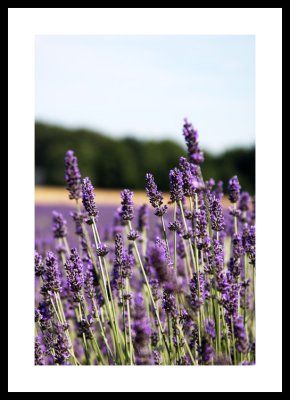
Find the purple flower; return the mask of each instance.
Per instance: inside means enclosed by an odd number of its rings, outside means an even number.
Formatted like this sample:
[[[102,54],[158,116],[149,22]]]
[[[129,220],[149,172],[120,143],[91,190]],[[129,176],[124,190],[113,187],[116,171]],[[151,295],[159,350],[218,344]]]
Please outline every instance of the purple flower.
[[[214,351],[207,339],[204,337],[203,339],[202,337],[202,342],[199,351],[199,355],[200,361],[201,363],[206,365],[210,363],[213,359],[214,355]]]
[[[45,365],[44,358],[44,356],[40,341],[40,339],[37,335],[35,338],[35,365]]]
[[[156,350],[153,351],[154,364],[157,365],[161,365],[161,357],[160,353]]]
[[[65,264],[66,273],[67,273],[68,284],[70,289],[73,293],[75,301],[80,302],[82,298],[82,294],[81,293],[84,282],[83,265],[81,258],[79,256],[76,248],[72,248],[70,257],[67,260]]]
[[[204,246],[204,239],[207,235],[207,221],[206,212],[203,206],[200,209],[195,212],[195,219],[196,217],[195,224],[195,230],[196,244],[199,249],[202,250]]]
[[[65,179],[67,183],[67,189],[69,192],[69,198],[77,200],[82,197],[81,196],[81,175],[78,166],[78,161],[76,156],[74,156],[74,152],[72,150],[68,150],[66,154],[65,161]]]
[[[150,247],[148,255],[149,261],[155,272],[158,280],[161,285],[167,285],[171,286],[176,284],[176,279],[173,268],[170,265],[166,248],[160,240],[156,240],[155,246]]]
[[[206,320],[205,323],[206,327],[206,331],[209,336],[213,339],[215,339],[216,335],[215,326],[215,322],[212,320]]]
[[[182,173],[183,184],[183,188],[184,196],[188,197],[193,196],[195,192],[198,188],[199,184],[197,176],[197,169],[196,165],[189,163],[186,158],[182,157],[181,156],[179,163],[180,170]]]
[[[76,235],[81,236],[83,233],[82,227],[82,223],[84,222],[86,217],[85,213],[77,211],[73,211],[75,212],[71,212],[70,214],[72,217],[75,223],[75,231]]]
[[[219,241],[215,239],[213,241],[213,253],[210,254],[208,258],[209,260],[210,269],[213,271],[214,267],[217,275],[221,272],[222,272],[224,264],[224,250],[223,246],[220,241]]]
[[[193,277],[190,282],[191,303],[194,311],[197,312],[204,303],[205,296],[204,285],[204,277],[202,273],[199,274],[200,291],[200,295],[198,295],[198,283],[197,274],[193,272]]]
[[[55,238],[63,238],[67,236],[67,222],[64,218],[62,214],[56,211],[53,211],[52,216],[53,214],[53,221],[52,230]]]
[[[243,319],[242,317],[238,317],[234,319],[234,324],[235,342],[237,351],[241,352],[241,353],[245,354],[249,351],[249,346],[247,336],[244,325],[243,324]]]
[[[123,220],[124,221],[129,221],[133,219],[134,215],[134,211],[133,207],[134,205],[132,200],[133,194],[133,192],[127,189],[124,189],[121,193],[121,200],[122,198],[121,205],[121,217]]]
[[[61,365],[67,365],[68,360],[70,357],[70,350],[69,352],[70,346],[62,324],[57,321],[56,321],[54,326],[55,336],[54,344],[53,349],[54,347],[54,352],[53,356],[54,358],[54,362]]]
[[[35,275],[37,276],[41,276],[43,275],[45,270],[44,267],[42,256],[36,251],[35,252]]]
[[[223,196],[223,181],[219,180],[217,184],[215,189],[214,192],[215,197],[219,200],[221,200]]]
[[[132,334],[134,346],[136,363],[138,365],[152,365],[153,361],[150,353],[149,348],[151,332],[151,327],[147,316],[143,297],[141,293],[137,293],[134,298],[134,308],[132,330]]]
[[[150,279],[149,284],[150,282],[150,285],[154,300],[156,301],[160,299],[161,298],[160,291],[159,281],[156,279]]]
[[[182,172],[177,168],[172,169],[174,170],[170,170],[169,176],[170,180],[170,198],[172,202],[178,202],[182,201],[184,195],[183,190],[183,177]]]
[[[171,315],[174,318],[176,318],[178,313],[177,311],[175,295],[172,292],[165,289],[163,292],[163,297],[162,306],[166,313]]]
[[[243,230],[242,236],[242,240],[243,246],[245,251],[249,257],[250,261],[251,264],[255,265],[256,257],[256,247],[255,243],[256,241],[255,226],[251,226],[249,229],[246,225]]]
[[[231,257],[228,262],[228,269],[233,277],[237,279],[240,276],[241,272],[240,260],[235,258]]]
[[[95,197],[93,185],[88,177],[87,177],[83,179],[82,188],[82,199],[83,205],[86,211],[90,217],[96,217],[98,214],[97,208],[95,202]]]
[[[137,231],[132,229],[127,236],[128,240],[133,241],[137,240],[139,237],[140,236],[138,232]]]
[[[158,189],[154,179],[154,177],[151,173],[147,173],[145,176],[145,186],[147,195],[151,204],[154,208],[156,208],[160,207],[163,203],[163,201],[162,192],[158,191]]]
[[[194,129],[191,123],[190,124],[186,118],[184,120],[183,130],[183,134],[185,138],[186,143],[188,152],[188,158],[190,162],[197,165],[201,164],[204,160],[204,156],[199,147],[198,140],[198,134],[197,130]]]
[[[233,256],[236,260],[240,258],[244,253],[244,251],[241,236],[238,234],[233,234],[232,239]]]
[[[182,235],[183,231],[183,227],[180,221],[173,221],[175,222],[170,222],[168,225],[168,229],[172,231],[176,231],[177,233],[181,233]]]
[[[185,247],[181,236],[179,235],[177,235],[177,253],[180,258],[183,259],[186,257]]]
[[[154,213],[155,215],[160,217],[164,215],[167,211],[168,210],[168,206],[166,205],[158,207],[157,207]]]
[[[238,202],[240,195],[240,191],[241,187],[238,180],[237,176],[233,176],[229,181],[228,190],[229,188],[229,198],[232,203],[234,203]]]
[[[113,273],[112,286],[117,290],[121,289],[122,285],[121,271],[123,259],[123,251],[124,253],[122,237],[120,234],[116,234],[115,237],[115,256],[113,266]]]
[[[220,231],[224,229],[225,228],[224,219],[222,208],[220,201],[213,195],[208,195],[209,202],[210,220],[212,229],[216,231]]]
[[[243,212],[245,212],[249,210],[249,204],[251,200],[251,197],[249,193],[247,192],[242,192],[240,196],[239,203],[239,209]]]
[[[137,229],[141,232],[147,228],[148,228],[148,208],[147,204],[144,204],[140,206],[138,210],[138,219],[137,217],[138,224]]]
[[[101,257],[105,257],[109,252],[109,250],[106,244],[100,243],[96,249],[96,252],[97,256]]]
[[[134,256],[126,249],[123,250],[122,259],[121,269],[122,277],[123,279],[130,278],[131,278],[132,274],[132,270],[134,265]]]
[[[213,188],[215,184],[215,180],[212,178],[209,179],[209,180],[205,182],[205,186],[206,190],[211,191]]]
[[[54,252],[48,251],[47,254],[46,261],[46,265],[44,283],[44,287],[45,291],[49,291],[60,292],[62,289],[60,277],[57,260],[53,253]]]
[[[96,291],[94,285],[94,278],[92,270],[88,267],[84,275],[84,285],[85,291],[87,295],[90,299],[92,299],[96,297]]]
[[[227,273],[220,274],[218,282],[218,289],[221,293],[221,303],[229,315],[236,316],[238,311],[238,305],[239,287],[238,283],[234,280],[229,271],[227,271]]]

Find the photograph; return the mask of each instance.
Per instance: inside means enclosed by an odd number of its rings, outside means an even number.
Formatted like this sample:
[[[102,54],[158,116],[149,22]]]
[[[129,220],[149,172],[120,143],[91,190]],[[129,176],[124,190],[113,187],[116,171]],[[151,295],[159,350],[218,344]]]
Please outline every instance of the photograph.
[[[35,293],[34,366],[236,366],[251,367],[256,364],[256,288],[255,123],[255,35],[53,35],[35,35],[35,127],[34,136],[35,168]]]

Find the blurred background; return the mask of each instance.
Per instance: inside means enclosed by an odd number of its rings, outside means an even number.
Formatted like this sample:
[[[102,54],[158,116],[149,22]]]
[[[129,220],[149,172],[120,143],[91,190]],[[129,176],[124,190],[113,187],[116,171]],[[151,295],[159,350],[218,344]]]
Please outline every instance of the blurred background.
[[[35,157],[36,202],[59,201],[68,196],[61,190],[64,185],[64,154],[69,149],[74,150],[79,160],[79,166],[83,176],[90,176],[94,185],[103,194],[105,202],[110,200],[108,195],[125,187],[143,192],[145,172],[153,172],[160,189],[168,191],[168,171],[178,164],[179,156],[187,154],[182,134],[183,117],[187,117],[198,131],[200,144],[206,156],[202,169],[205,178],[223,179],[226,183],[232,175],[238,175],[243,189],[255,194],[255,45],[254,36],[48,36],[36,37],[36,90]]]

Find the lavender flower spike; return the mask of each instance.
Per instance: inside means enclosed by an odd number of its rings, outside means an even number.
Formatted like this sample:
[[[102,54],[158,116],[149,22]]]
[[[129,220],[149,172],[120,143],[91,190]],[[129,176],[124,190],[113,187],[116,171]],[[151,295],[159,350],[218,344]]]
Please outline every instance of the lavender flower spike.
[[[183,134],[185,138],[186,143],[188,152],[188,158],[190,162],[197,165],[201,164],[204,160],[204,156],[199,147],[198,140],[198,134],[197,130],[194,129],[191,123],[190,124],[186,118],[184,120],[183,130]]]
[[[209,195],[209,206],[211,225],[212,229],[216,231],[219,231],[223,230],[225,226],[223,213],[221,204],[219,200],[214,196],[216,195]]]
[[[69,192],[69,198],[77,200],[82,197],[81,196],[81,175],[78,167],[78,163],[77,158],[72,150],[68,150],[66,154],[65,161],[65,179],[67,183],[67,189]]]
[[[132,199],[133,195],[133,192],[128,189],[124,189],[121,193],[121,199],[122,197],[121,206],[121,216],[124,221],[128,221],[133,219],[134,215],[133,203]]]
[[[147,228],[148,228],[148,221],[149,217],[148,208],[147,204],[144,204],[140,206],[138,210],[138,231],[142,232],[144,230]]]
[[[48,250],[46,259],[45,282],[45,290],[48,291],[60,292],[62,290],[60,276],[57,261],[55,256],[50,250],[49,252]]]
[[[238,202],[240,195],[240,191],[241,187],[238,180],[237,176],[233,176],[229,181],[229,187],[228,185],[229,193],[229,198],[232,203],[234,203]]]
[[[42,257],[36,250],[35,252],[35,275],[37,276],[41,276],[44,274],[44,270],[45,271],[43,262]]]
[[[64,218],[62,214],[56,211],[53,211],[52,216],[53,214],[53,221],[52,230],[55,238],[63,238],[67,236],[67,222]]]
[[[75,301],[80,301],[82,297],[81,295],[81,291],[84,283],[83,266],[82,260],[79,256],[76,248],[72,248],[71,250],[71,254],[68,260],[66,261],[65,266],[68,280],[68,284],[74,296]]]
[[[197,176],[197,166],[188,162],[186,158],[182,157],[180,157],[179,166],[183,176],[183,187],[184,195],[187,197],[193,196],[194,193],[199,186],[199,184]]]
[[[134,312],[133,316],[134,320],[132,328],[136,362],[137,365],[149,365],[153,364],[152,357],[149,350],[149,345],[151,332],[151,328],[149,322],[146,312],[144,301],[143,297],[141,293],[137,293],[134,298]]]
[[[182,172],[177,168],[172,169],[174,170],[170,170],[169,176],[170,180],[170,198],[172,202],[177,202],[182,201],[184,195],[183,188],[183,179]]]
[[[157,185],[156,184],[154,180],[154,176],[152,174],[148,173],[145,176],[145,186],[147,195],[151,204],[154,208],[157,208],[161,206],[163,202],[162,192],[158,191]]]
[[[95,217],[99,214],[98,213],[95,202],[95,198],[94,189],[89,178],[87,177],[83,179],[82,190],[82,201],[85,209],[90,217]]]

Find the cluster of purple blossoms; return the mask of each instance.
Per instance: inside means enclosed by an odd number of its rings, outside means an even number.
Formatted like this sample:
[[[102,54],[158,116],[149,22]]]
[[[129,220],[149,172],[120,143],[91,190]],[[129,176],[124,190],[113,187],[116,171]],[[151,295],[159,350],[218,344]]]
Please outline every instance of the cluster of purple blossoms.
[[[249,346],[247,336],[243,322],[243,318],[241,317],[237,317],[234,322],[234,329],[236,348],[240,353],[246,354],[249,350]]]
[[[82,188],[82,199],[83,205],[86,211],[90,217],[97,217],[98,213],[95,201],[95,197],[93,185],[88,177],[87,177],[83,179]]]
[[[217,185],[216,183],[216,189],[215,187],[214,193],[215,197],[219,200],[221,200],[224,194],[223,191],[223,181],[218,181]]]
[[[170,171],[169,176],[170,196],[171,201],[179,203],[183,198],[184,194],[183,189],[183,176],[182,172],[177,168],[174,168],[174,169]]]
[[[167,252],[166,247],[162,241],[157,240],[154,246],[150,247],[148,255],[149,261],[153,268],[157,279],[158,279],[160,285],[162,285],[168,288],[172,288],[176,287],[177,282],[176,281],[176,276],[174,271],[170,263]]]
[[[198,284],[198,280],[197,273],[193,273],[193,277],[190,282],[191,303],[192,307],[195,312],[197,312],[204,303],[205,297],[204,277],[202,273],[199,274],[199,286]]]
[[[55,238],[59,239],[67,236],[67,222],[64,218],[62,214],[56,211],[53,211],[53,221],[52,230]]]
[[[210,338],[214,340],[216,337],[215,322],[212,320],[206,320],[205,323],[206,328],[206,332],[210,337]]]
[[[229,187],[228,185],[229,193],[229,198],[232,203],[237,203],[240,197],[240,193],[241,187],[238,180],[237,176],[233,176],[229,181]]]
[[[218,232],[223,230],[225,227],[223,212],[221,203],[220,202],[213,194],[208,195],[209,201],[209,206],[211,225],[212,229]]]
[[[50,251],[48,251],[46,259],[46,265],[44,277],[44,283],[43,287],[44,291],[49,292],[61,292],[62,288],[62,284],[61,282],[58,264],[57,260],[54,254]]]
[[[149,350],[149,346],[151,333],[151,327],[147,316],[143,297],[141,293],[137,293],[134,298],[134,322],[132,326],[133,334],[133,338],[135,350],[136,364],[139,365],[149,365],[154,364]]]
[[[123,252],[122,256],[121,273],[123,279],[127,279],[126,278],[130,279],[132,275],[134,263],[135,261],[133,254],[128,250],[126,248]]]
[[[96,249],[96,253],[98,257],[105,257],[109,252],[109,250],[106,244],[102,243],[99,243]]]
[[[186,142],[188,153],[188,158],[190,162],[194,164],[199,165],[204,161],[204,156],[202,151],[200,150],[198,142],[198,134],[197,130],[194,129],[191,123],[190,124],[186,118],[184,120],[183,130],[183,134]]]
[[[35,252],[35,275],[38,276],[42,276],[44,273],[45,272],[43,260],[42,256],[36,251]]]
[[[80,302],[82,299],[82,290],[84,282],[83,263],[80,257],[76,248],[72,248],[70,257],[66,261],[65,265],[67,276],[69,288],[70,288],[73,294],[75,301]]]
[[[75,231],[76,235],[80,236],[84,235],[83,234],[82,224],[85,222],[86,218],[86,214],[80,211],[73,211],[75,212],[71,212],[70,214],[73,219],[75,223]]]
[[[44,358],[44,354],[40,341],[40,339],[37,335],[35,338],[35,365],[45,365]]]
[[[251,225],[249,229],[247,226],[244,227],[242,237],[242,241],[244,249],[248,256],[251,264],[255,265],[256,261],[256,239],[255,226]]]
[[[77,200],[81,198],[82,194],[81,183],[81,175],[78,166],[78,162],[72,150],[68,150],[66,154],[65,161],[65,180],[67,183],[67,189],[69,192],[69,198]]]
[[[147,204],[144,204],[140,206],[138,210],[138,221],[137,228],[139,232],[142,232],[148,228],[149,212]]]
[[[127,189],[124,189],[121,193],[121,208],[120,212],[122,220],[125,221],[130,221],[133,219],[134,215],[134,205],[132,200],[133,196],[133,192]]]
[[[154,179],[153,175],[149,173],[148,172],[145,176],[145,185],[146,193],[153,208],[155,208],[155,215],[162,217],[167,211],[168,208],[167,205],[163,205],[163,199],[162,192],[158,191],[158,189]]]
[[[158,189],[154,179],[154,178],[153,174],[147,173],[145,177],[145,187],[147,195],[151,204],[154,208],[156,208],[160,207],[163,203],[163,199],[162,192],[158,191]]]
[[[186,158],[182,157],[181,157],[179,161],[179,167],[182,174],[183,188],[183,190],[184,196],[189,197],[193,196],[199,187],[198,174],[197,167],[196,165],[189,162]]]
[[[199,356],[201,363],[206,365],[211,363],[213,360],[215,354],[213,349],[206,337],[202,338],[201,345],[199,351]]]

